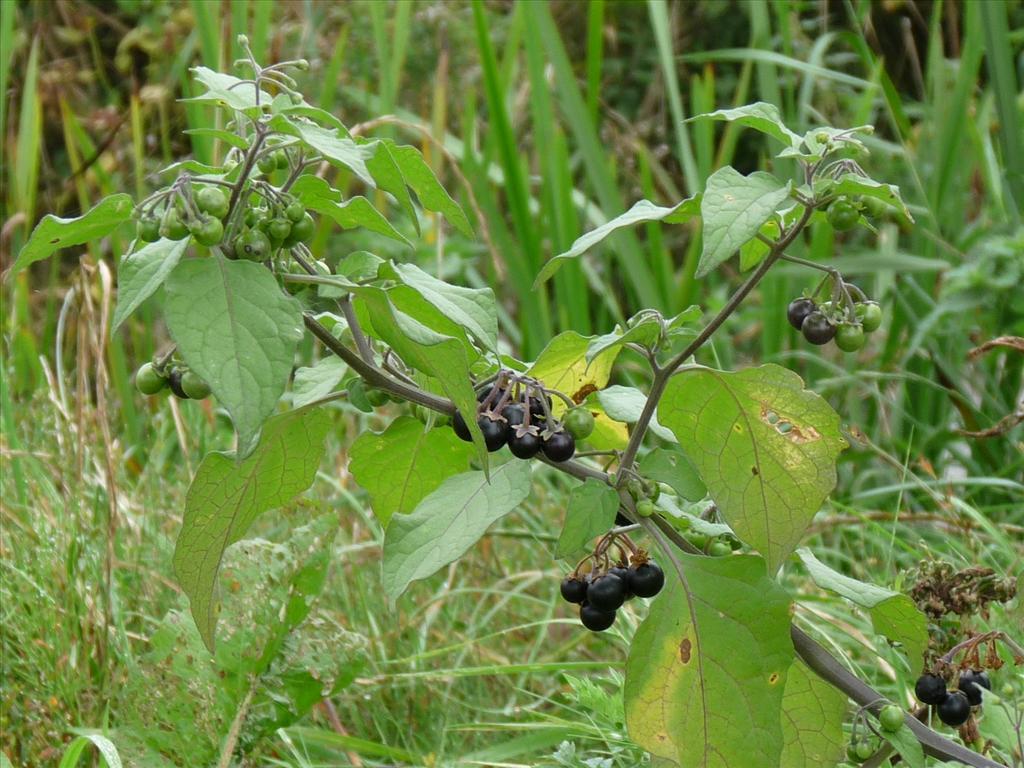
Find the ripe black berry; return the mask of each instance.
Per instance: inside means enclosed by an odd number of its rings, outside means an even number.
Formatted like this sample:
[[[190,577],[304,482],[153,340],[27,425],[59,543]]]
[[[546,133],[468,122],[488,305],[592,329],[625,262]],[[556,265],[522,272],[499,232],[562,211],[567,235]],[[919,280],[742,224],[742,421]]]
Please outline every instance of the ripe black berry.
[[[631,592],[639,597],[650,598],[658,594],[664,586],[665,579],[664,572],[656,563],[648,562],[630,570],[629,579],[629,587]]]
[[[452,424],[453,430],[458,437],[464,441],[469,442],[473,440],[467,424],[460,412],[456,411],[452,419]]]
[[[508,430],[508,446],[513,455],[521,459],[528,459],[532,458],[541,450],[542,442],[540,436],[531,432],[527,432],[520,435],[511,426]]]
[[[788,305],[787,312],[787,317],[790,324],[797,330],[801,330],[802,325],[807,316],[816,310],[817,306],[813,300],[808,298],[799,298],[794,300]]]
[[[814,311],[806,317],[801,327],[802,334],[809,343],[816,345],[822,345],[826,344],[833,339],[836,333],[836,327],[822,312]]]
[[[188,395],[182,388],[182,382],[183,372],[178,369],[172,369],[167,378],[168,385],[172,392],[180,399],[189,399]]]
[[[625,602],[628,592],[627,583],[618,576],[613,574],[605,574],[591,582],[587,590],[587,600],[588,604],[600,611],[614,611]]]
[[[944,679],[940,676],[929,674],[925,674],[918,679],[915,685],[915,696],[921,703],[931,705],[936,705],[942,702],[947,696],[947,687]]]
[[[621,565],[613,567],[608,570],[608,574],[614,575],[620,578],[626,586],[626,601],[634,597],[629,587],[629,582],[630,570],[626,567]]]
[[[582,604],[580,611],[580,618],[583,625],[590,630],[597,632],[603,631],[611,627],[615,620],[616,616],[615,610],[605,611],[599,609],[589,604]]]
[[[524,413],[523,406],[518,404],[511,404],[505,406],[501,414],[505,419],[510,429],[517,427],[524,423]],[[530,422],[535,424],[535,421]]]
[[[494,387],[486,387],[477,392],[477,402],[483,402],[489,396],[494,389]],[[493,405],[499,402],[504,393],[504,390],[499,388],[491,400],[491,404]]]
[[[957,727],[966,722],[970,715],[971,705],[966,695],[961,691],[951,691],[942,702],[937,705],[937,712],[941,721],[947,725]]]
[[[529,406],[531,415],[544,417],[544,409],[540,397],[529,397]],[[550,412],[552,402],[550,396],[545,394],[544,399],[548,408]]]
[[[586,582],[568,575],[561,583],[560,591],[563,598],[568,602],[578,604],[582,604],[586,598],[587,588]]]
[[[478,425],[483,435],[486,447],[488,451],[493,452],[498,450],[506,443],[507,437],[507,428],[504,422],[493,420],[482,415],[478,420]]]
[[[568,432],[562,431],[553,434],[543,442],[542,450],[547,458],[553,461],[558,462],[566,461],[572,457],[575,451],[575,440]]]
[[[982,704],[982,696],[981,687],[991,691],[991,684],[987,675],[983,670],[968,670],[961,673],[959,677],[958,687],[960,691],[964,693],[972,706],[978,706]]]

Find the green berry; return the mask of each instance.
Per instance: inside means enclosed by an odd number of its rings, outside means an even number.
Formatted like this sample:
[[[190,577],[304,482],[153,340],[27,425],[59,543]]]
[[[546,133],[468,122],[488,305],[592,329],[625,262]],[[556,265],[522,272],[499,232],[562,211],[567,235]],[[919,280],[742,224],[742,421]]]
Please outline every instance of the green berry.
[[[258,169],[265,174],[269,174],[277,169],[277,162],[274,153],[268,153],[261,156],[257,162]]]
[[[197,191],[195,197],[196,204],[200,211],[206,213],[219,219],[223,219],[228,212],[229,206],[229,199],[227,195],[221,188],[212,186],[202,188]]]
[[[273,243],[280,244],[286,240],[292,229],[292,223],[285,217],[278,216],[270,220],[267,224],[265,230],[268,236]]]
[[[860,762],[864,761],[871,757],[874,753],[875,749],[869,741],[862,741],[857,743],[855,750]]]
[[[583,440],[591,435],[595,427],[595,419],[592,413],[586,407],[578,407],[570,410],[566,413],[563,419],[563,424],[566,430],[570,432],[576,440]]]
[[[164,214],[159,231],[160,236],[172,240],[179,240],[183,239],[189,235],[189,230],[177,209],[173,207],[169,207]]]
[[[154,242],[160,238],[160,221],[154,216],[147,215],[137,221],[137,237],[144,242]]]
[[[861,324],[865,333],[871,333],[875,331],[880,327],[882,320],[882,310],[880,306],[877,302],[870,301],[868,302],[858,303],[855,307],[855,313]]]
[[[277,169],[287,169],[289,166],[289,161],[287,153],[285,150],[277,150],[273,155]]]
[[[308,240],[313,236],[315,229],[315,223],[310,214],[306,213],[301,220],[291,225],[291,230],[288,236],[283,243],[284,247],[292,247],[297,244]]]
[[[149,362],[142,365],[136,373],[135,382],[137,389],[143,394],[148,396],[156,394],[166,386],[167,382],[166,378],[159,372],[153,363]]]
[[[386,404],[390,399],[387,393],[381,389],[373,388],[367,388],[365,391],[367,401],[374,407],[380,407]]]
[[[203,215],[201,218],[193,220],[189,225],[189,229],[196,241],[202,245],[209,247],[214,246],[220,243],[223,237],[224,232],[223,225],[219,218],[212,215]]]
[[[854,227],[859,220],[860,214],[857,208],[845,200],[841,199],[832,203],[829,207],[827,213],[827,218],[832,227],[838,231],[845,231]]]
[[[881,726],[883,730],[890,733],[894,733],[900,730],[904,724],[904,714],[901,708],[895,705],[890,704],[883,707],[879,713],[878,718]]]
[[[306,210],[302,203],[297,200],[293,200],[287,204],[284,211],[285,215],[292,223],[296,223],[302,220],[306,212]]]
[[[837,347],[846,352],[856,352],[864,346],[865,340],[864,328],[860,324],[844,323],[840,323],[837,327],[834,340]]]
[[[191,399],[200,400],[204,399],[210,395],[211,390],[208,384],[197,374],[190,370],[182,373],[180,386],[182,391]]]
[[[720,557],[732,554],[732,548],[728,542],[717,540],[711,544],[708,551],[711,556],[716,557]]]
[[[697,531],[691,531],[686,534],[687,540],[696,548],[703,551],[708,543],[708,537],[705,533]]]
[[[653,502],[648,499],[644,499],[636,503],[636,512],[639,517],[649,517],[653,515],[655,510]]]
[[[258,262],[265,261],[270,255],[272,248],[270,241],[265,234],[258,229],[251,229],[237,237],[234,246],[236,257]]]

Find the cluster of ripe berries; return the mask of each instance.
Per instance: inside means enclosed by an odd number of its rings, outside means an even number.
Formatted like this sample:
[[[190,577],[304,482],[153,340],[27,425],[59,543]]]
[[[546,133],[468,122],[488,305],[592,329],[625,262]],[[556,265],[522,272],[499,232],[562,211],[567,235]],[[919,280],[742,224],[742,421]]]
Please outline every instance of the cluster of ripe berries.
[[[149,362],[142,365],[136,373],[135,382],[137,389],[143,394],[149,396],[157,394],[165,388],[169,388],[174,395],[181,399],[192,399],[201,400],[209,396],[211,392],[209,385],[194,372],[181,366],[171,364],[159,368],[155,363]]]
[[[514,456],[521,459],[530,459],[541,453],[551,461],[560,462],[570,459],[575,453],[577,439],[583,439],[591,433],[594,427],[593,415],[584,408],[572,408],[560,423],[551,414],[551,399],[539,386],[509,379],[504,387],[497,384],[481,390],[477,397],[476,422],[482,434],[488,451],[494,452],[506,445]],[[460,412],[456,412],[452,420],[453,430],[460,439],[470,442],[472,438],[466,421]]]
[[[954,727],[962,726],[970,716],[972,707],[982,705],[982,689],[991,690],[991,683],[986,673],[982,670],[964,670],[959,675],[956,690],[948,691],[945,678],[934,674],[923,674],[915,684],[915,697],[922,703],[934,707],[940,720],[947,725]]]
[[[651,598],[658,594],[664,585],[665,579],[663,571],[657,564],[641,556],[628,565],[620,564],[605,571],[581,576],[574,573],[564,579],[561,584],[561,595],[568,602],[580,605],[580,619],[583,626],[595,632],[604,631],[614,624],[617,609],[632,597]]]
[[[794,300],[788,305],[787,316],[790,325],[801,332],[808,342],[815,345],[824,345],[833,340],[839,349],[848,352],[855,352],[864,346],[866,334],[872,333],[881,326],[882,312],[880,305],[873,301],[859,301],[853,304],[852,314],[844,307],[837,307],[830,301],[819,306],[812,298],[802,297]]]

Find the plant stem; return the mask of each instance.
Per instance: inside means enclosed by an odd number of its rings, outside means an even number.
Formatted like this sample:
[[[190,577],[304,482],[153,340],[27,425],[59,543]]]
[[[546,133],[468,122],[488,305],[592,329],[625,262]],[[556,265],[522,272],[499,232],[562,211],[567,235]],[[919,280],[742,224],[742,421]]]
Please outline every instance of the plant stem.
[[[242,728],[256,690],[256,681],[251,679],[249,689],[239,707],[228,731],[220,757],[217,764],[217,768],[229,768]]]
[[[684,362],[706,343],[764,277],[807,223],[814,209],[806,208],[802,216],[785,235],[778,240],[756,270],[730,298],[728,302],[691,343],[664,366],[655,368],[653,381],[641,415],[636,423],[619,466],[627,469],[632,466],[651,420],[670,378]]]

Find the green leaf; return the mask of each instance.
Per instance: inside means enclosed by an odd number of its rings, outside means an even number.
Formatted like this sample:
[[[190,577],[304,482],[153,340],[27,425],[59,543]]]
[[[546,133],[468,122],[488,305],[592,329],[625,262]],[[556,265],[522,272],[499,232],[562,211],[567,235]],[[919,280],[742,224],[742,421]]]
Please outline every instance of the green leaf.
[[[437,380],[443,392],[462,413],[474,413],[476,408],[476,396],[471,384],[470,361],[465,345],[458,338],[438,333],[392,305],[385,291],[375,288],[363,288],[358,293],[358,302],[364,306],[372,321],[375,334],[396,352],[407,365]],[[482,465],[487,467],[488,455],[475,419],[467,421]]]
[[[186,238],[178,241],[166,239],[157,240],[124,257],[118,268],[117,302],[113,316],[112,333],[148,298],[159,289],[168,275],[177,265],[188,246],[190,239]]]
[[[217,398],[230,414],[239,436],[239,454],[245,456],[253,444],[262,423],[274,410],[285,389],[292,369],[295,348],[302,335],[301,307],[297,300],[284,294],[270,271],[259,263],[211,258],[183,261],[170,274],[165,283],[164,314],[170,332],[188,366],[207,382]]]
[[[614,525],[616,513],[619,507],[619,496],[617,491],[606,483],[593,479],[588,479],[583,483],[573,488],[569,496],[564,523],[555,550],[556,557],[560,559],[568,558],[581,552],[595,538],[608,532]]]
[[[236,133],[222,129],[206,127],[184,129],[183,134],[207,137],[220,140],[230,145],[243,150],[248,149],[249,145],[249,141]]]
[[[758,265],[770,251],[770,246],[759,238],[754,236],[739,248],[740,258],[740,269],[743,273]],[[773,240],[777,239],[780,233],[780,225],[777,219],[773,218],[765,222],[759,230],[760,235]]]
[[[789,596],[766,572],[764,560],[753,555],[712,558],[679,554],[682,570],[666,567],[666,585],[634,637],[627,662],[624,689],[628,732],[632,740],[656,756],[689,768],[733,768],[751,764],[751,755],[757,755],[757,765],[778,766],[784,743],[780,716],[787,674],[795,655],[790,637]]]
[[[493,290],[489,288],[472,289],[447,283],[432,276],[413,264],[391,263],[391,267],[395,275],[404,283],[412,288],[447,317],[462,327],[489,351],[497,352],[498,321],[496,300]]]
[[[101,733],[91,729],[73,728],[69,731],[78,737],[66,748],[65,757],[61,761],[59,768],[71,768],[78,764],[80,756],[85,746],[92,744],[103,757],[103,764],[108,768],[122,768],[123,764],[117,748],[111,740]],[[70,755],[74,759],[69,759]]]
[[[573,331],[566,331],[551,340],[528,370],[528,374],[544,383],[547,387],[561,391],[578,402],[590,392],[601,389],[606,385],[619,350],[614,346],[600,353],[592,361],[587,361],[587,351],[593,337],[585,337]],[[560,398],[553,398],[553,409],[556,415],[560,414],[566,407]]]
[[[423,499],[411,514],[392,517],[385,536],[383,559],[383,574],[385,590],[391,600],[397,599],[413,581],[425,578],[460,557],[484,534],[489,526],[519,505],[529,495],[531,475],[529,463],[514,460],[492,469],[489,481],[483,472],[473,471],[449,477],[434,491]]]
[[[664,221],[668,223],[684,223],[698,213],[699,197],[695,196],[682,201],[674,206],[668,207],[658,206],[648,200],[640,200],[624,213],[578,238],[572,245],[569,250],[555,256],[546,263],[537,276],[533,286],[535,290],[554,275],[565,261],[575,259],[619,229],[642,223],[656,221]]]
[[[680,450],[665,448],[655,448],[646,454],[639,462],[639,471],[645,477],[671,486],[681,498],[693,502],[703,499],[707,493],[707,489],[695,467]]]
[[[593,338],[589,343],[586,354],[586,359],[589,363],[602,352],[614,346],[620,346],[631,343],[647,347],[658,341],[661,330],[658,320],[654,316],[637,322],[630,328],[624,329],[620,326],[616,326],[615,330],[610,333]]]
[[[393,514],[409,514],[423,498],[432,492],[448,477],[466,470],[473,452],[471,446],[458,438],[451,429],[444,428],[428,430],[416,418],[404,416],[393,421],[383,433],[363,432],[350,449],[349,470],[357,482],[370,493],[373,512],[382,526],[387,527]]]
[[[359,144],[353,139],[341,136],[336,129],[326,128],[301,120],[293,120],[280,115],[270,121],[269,127],[297,137],[310,148],[318,152],[332,164],[350,169],[362,182],[371,187],[377,186],[366,163],[372,156],[373,147]]]
[[[830,568],[815,557],[809,549],[798,549],[797,553],[816,585],[840,595],[868,611],[876,632],[883,635],[892,642],[900,644],[910,663],[910,668],[916,670],[922,663],[928,640],[927,618],[907,595],[853,579]]]
[[[729,258],[757,234],[762,226],[789,197],[791,182],[784,184],[768,173],[755,172],[745,177],[727,165],[710,176],[701,203],[701,214],[703,221],[703,249],[696,276],[703,277]]]
[[[196,80],[207,88],[201,95],[181,100],[186,102],[211,103],[227,106],[233,109],[244,112],[250,116],[258,113],[256,97],[257,92],[254,84],[228,74],[215,71],[203,66],[198,66],[191,69]],[[273,97],[261,88],[259,92],[261,108],[269,108]]]
[[[672,378],[657,410],[661,423],[673,431],[685,454],[697,468],[720,512],[739,537],[764,554],[773,574],[796,547],[806,528],[836,483],[835,458],[847,445],[840,432],[840,419],[824,399],[805,389],[798,375],[776,365],[771,364],[732,373],[702,368],[687,369]]]
[[[8,279],[32,263],[49,257],[56,251],[102,238],[132,216],[133,204],[131,197],[126,194],[115,194],[105,198],[80,217],[67,219],[49,215],[44,216],[33,230],[8,274]]]
[[[843,725],[847,704],[846,696],[811,672],[802,663],[798,662],[790,666],[782,706],[782,726],[785,743],[779,765],[788,768],[818,768],[836,765],[843,757],[845,740]]]
[[[773,137],[789,147],[799,147],[802,141],[801,137],[789,129],[784,123],[777,107],[773,104],[762,102],[758,102],[738,108],[719,110],[714,112],[698,115],[688,118],[685,122],[709,120],[733,122],[743,126],[749,127]]]
[[[259,445],[247,459],[238,464],[234,455],[214,452],[207,455],[198,469],[187,494],[182,526],[175,547],[173,566],[178,582],[189,599],[191,612],[205,644],[212,652],[219,609],[216,589],[218,573],[225,548],[243,536],[256,517],[268,510],[282,505],[311,486],[323,453],[325,436],[330,424],[320,410],[294,410],[272,418],[266,423]]]
[[[416,194],[422,206],[427,210],[439,213],[453,226],[467,237],[473,237],[474,233],[464,211],[450,196],[438,180],[420,152],[415,147],[406,145],[396,145],[389,142],[390,152],[401,171],[406,183]]]
[[[607,415],[613,420],[629,424],[635,423],[639,420],[648,397],[636,388],[618,385],[613,385],[596,393],[596,397]],[[656,415],[650,419],[649,428],[651,432],[662,439],[672,442],[676,442],[674,434],[659,423]]]
[[[922,745],[911,730],[906,726],[897,731],[892,733],[880,729],[882,737],[891,745],[902,758],[900,765],[905,765],[909,768],[926,768],[926,760]]]
[[[381,265],[385,263],[384,259],[372,253],[365,251],[355,251],[344,257],[338,264],[335,270],[336,273],[354,281],[364,281],[376,279]]]
[[[321,359],[314,366],[298,368],[295,373],[292,389],[293,401],[293,408],[298,408],[334,392],[338,385],[342,380],[347,370],[347,365],[339,358],[332,355]]]
[[[362,148],[367,154],[366,166],[378,188],[391,194],[415,227],[418,234],[420,230],[419,220],[412,202],[403,173],[397,164],[387,143],[379,140],[357,140]]]
[[[410,241],[393,227],[387,219],[363,196],[353,196],[341,203],[342,193],[331,186],[321,178],[307,174],[299,177],[289,191],[310,210],[327,216],[343,229],[364,228],[411,246]]]

